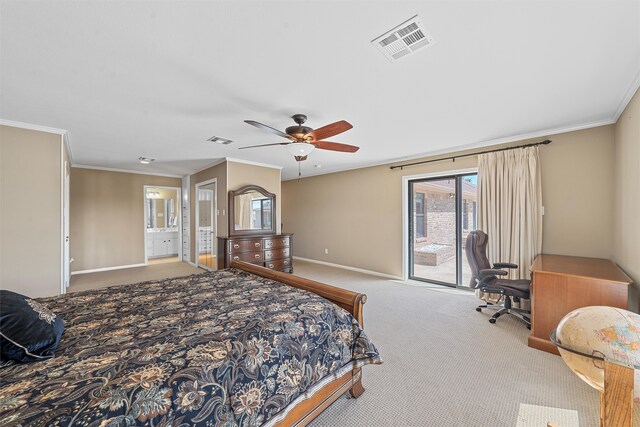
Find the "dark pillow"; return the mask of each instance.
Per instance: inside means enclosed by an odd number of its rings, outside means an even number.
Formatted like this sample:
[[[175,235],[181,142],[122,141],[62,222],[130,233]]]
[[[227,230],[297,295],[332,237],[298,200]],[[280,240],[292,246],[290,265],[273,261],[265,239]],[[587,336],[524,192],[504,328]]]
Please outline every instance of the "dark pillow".
[[[47,359],[54,356],[54,351],[57,347],[64,330],[64,324],[61,318],[36,301],[25,296],[8,290],[0,290],[0,355],[3,360],[14,360],[20,362],[29,362]]]

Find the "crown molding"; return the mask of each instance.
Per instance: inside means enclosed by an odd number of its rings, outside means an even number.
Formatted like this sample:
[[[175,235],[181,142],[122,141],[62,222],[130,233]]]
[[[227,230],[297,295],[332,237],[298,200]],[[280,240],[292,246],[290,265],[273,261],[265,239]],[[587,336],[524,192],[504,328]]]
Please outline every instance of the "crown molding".
[[[236,163],[246,164],[251,165],[268,168],[277,169],[281,170],[284,168],[281,166],[275,165],[258,162],[240,159],[235,158],[225,157],[226,161]]]
[[[222,159],[219,159],[193,172],[190,172],[186,175],[189,176],[194,175],[212,167],[216,166],[225,162],[227,160],[224,158],[220,158]]]
[[[452,147],[395,159],[393,160],[387,160],[357,167],[348,167],[336,170],[328,171],[307,176],[299,177],[291,177],[282,181],[288,181],[311,178],[316,176],[380,166],[385,166],[414,160],[427,159],[441,155],[447,155],[452,156],[456,153],[476,148],[482,148],[514,142],[532,139],[550,137],[561,134],[614,124],[616,121],[612,119],[606,119],[581,124],[564,127],[554,128],[489,140]]]
[[[68,131],[63,129],[56,128],[45,126],[27,123],[9,120],[4,119],[0,118],[0,125],[4,125],[19,128],[50,133],[61,135],[66,135]]]
[[[226,157],[219,159],[208,165],[193,172],[190,172],[189,175],[194,175],[212,167],[213,167],[225,162],[239,163],[268,168],[278,169],[281,171],[284,167],[264,163],[256,162],[234,158]]]
[[[640,70],[639,70],[624,94],[617,107],[612,117],[613,123],[617,122],[619,118],[624,111],[631,100],[640,87]]]
[[[66,131],[62,136],[64,146],[66,150],[69,163],[71,165],[73,164],[73,160],[71,148],[68,134]]]
[[[181,178],[184,176],[180,175],[166,174],[161,173],[145,172],[131,170],[112,168],[95,166],[75,164],[71,164],[73,168],[98,170],[114,172],[136,174],[145,175],[166,177],[175,178]]]

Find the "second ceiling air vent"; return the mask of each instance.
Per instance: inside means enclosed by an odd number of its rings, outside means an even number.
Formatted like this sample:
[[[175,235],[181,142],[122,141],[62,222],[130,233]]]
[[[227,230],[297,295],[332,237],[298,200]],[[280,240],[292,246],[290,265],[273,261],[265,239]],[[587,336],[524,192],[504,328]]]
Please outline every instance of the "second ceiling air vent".
[[[225,145],[227,145],[233,142],[232,140],[216,136],[212,136],[211,138],[207,139],[207,141],[214,142]]]
[[[410,54],[421,48],[434,44],[434,40],[427,31],[419,17],[416,15],[413,17],[373,40],[371,43],[375,45],[390,61],[394,62],[400,58]]]

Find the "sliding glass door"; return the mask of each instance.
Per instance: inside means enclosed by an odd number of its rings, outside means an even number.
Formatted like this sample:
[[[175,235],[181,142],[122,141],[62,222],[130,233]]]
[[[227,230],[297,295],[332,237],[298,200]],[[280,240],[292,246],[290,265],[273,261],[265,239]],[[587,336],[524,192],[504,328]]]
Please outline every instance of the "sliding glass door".
[[[409,210],[408,226],[409,235],[409,278],[457,287],[469,287],[470,275],[469,265],[464,254],[464,242],[469,232],[476,229],[477,195],[477,174],[467,174],[425,179],[409,180]]]

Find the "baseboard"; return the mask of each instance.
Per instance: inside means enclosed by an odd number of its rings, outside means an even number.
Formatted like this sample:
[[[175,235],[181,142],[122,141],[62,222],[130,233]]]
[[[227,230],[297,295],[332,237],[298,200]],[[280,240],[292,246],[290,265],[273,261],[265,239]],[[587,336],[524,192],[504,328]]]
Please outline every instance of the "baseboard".
[[[296,260],[304,261],[317,264],[333,267],[357,272],[376,276],[391,279],[398,280],[402,280],[401,277],[379,272],[364,269],[333,263],[311,259],[295,256],[291,257]]]
[[[125,269],[131,268],[142,267],[146,266],[149,264],[142,263],[140,264],[124,265],[120,266],[108,267],[104,268],[92,269],[76,271],[69,273],[73,276],[74,275],[84,274],[107,271]]]
[[[194,267],[198,268],[198,267],[195,263],[190,261],[191,260],[186,260],[187,263]]]

